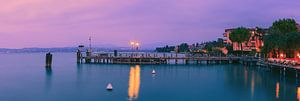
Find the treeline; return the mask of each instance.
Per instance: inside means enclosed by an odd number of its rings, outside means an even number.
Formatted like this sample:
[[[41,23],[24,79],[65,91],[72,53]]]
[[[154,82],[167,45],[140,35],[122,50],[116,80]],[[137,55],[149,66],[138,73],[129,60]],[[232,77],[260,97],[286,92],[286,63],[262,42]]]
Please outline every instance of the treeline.
[[[155,48],[157,49],[154,51],[159,52],[171,52],[175,50],[175,46],[171,46],[165,45],[167,46]]]
[[[264,41],[263,52],[267,58],[268,57],[278,58],[283,56],[280,54],[285,54],[284,58],[285,57],[287,58],[291,58],[295,57],[297,50],[299,53],[300,47],[300,33],[298,27],[297,29],[297,24],[295,20],[293,19],[280,19],[276,21],[275,21],[269,29],[267,33],[263,38]]]
[[[259,28],[261,27],[256,27],[254,32],[249,29],[245,27],[239,27],[232,30],[229,34],[229,39],[233,42],[237,42],[240,48],[241,46],[241,50],[239,50],[233,51],[233,47],[232,44],[227,44],[222,41],[224,40],[220,38],[216,41],[205,42],[200,44],[198,43],[190,45],[186,44],[188,43],[183,43],[179,45],[175,46],[168,46],[157,48],[156,49],[157,52],[188,52],[193,53],[218,54],[222,54],[224,55],[229,54],[240,55],[238,54],[245,55],[254,55],[258,53],[262,53],[262,56],[266,57],[270,57],[277,58],[282,57],[283,53],[285,58],[292,58],[296,56],[296,54],[298,54],[300,59],[299,51],[300,53],[300,31],[299,33],[300,28],[297,27],[297,22],[293,19],[280,19],[278,20],[273,22],[272,26],[267,29]],[[247,43],[251,41],[255,41],[256,40],[261,40],[263,45],[260,46],[258,51],[257,49],[245,52],[245,50],[243,50],[243,43],[247,44]],[[250,40],[253,38],[253,32],[254,34],[254,40]]]
[[[264,30],[261,28],[257,27],[257,33],[258,33],[256,37],[258,37],[262,40],[263,40],[262,52],[265,57],[270,57],[277,58],[282,57],[291,58],[295,57],[295,53],[300,50],[300,35],[298,27],[297,29],[297,24],[295,20],[293,19],[280,19],[278,20],[273,22],[272,26],[267,29],[268,30]],[[246,43],[248,42],[250,37],[251,37],[251,33],[248,28],[242,27],[240,27],[235,29],[230,33],[229,38],[232,42],[236,42],[241,46],[239,47],[243,48],[242,43]],[[243,55],[243,50],[242,53]]]
[[[218,55],[224,55],[228,53],[229,52],[232,52],[232,46],[228,44],[225,44],[223,39],[219,38],[218,40],[214,41],[205,42],[199,43],[195,43],[190,45],[186,43],[182,43],[176,46],[168,46],[160,47],[156,48],[156,52],[172,52],[185,53],[200,54]],[[224,52],[224,48],[226,52],[227,51],[225,54]]]
[[[163,47],[160,47],[156,48],[156,52],[189,52],[190,51],[189,46],[187,43],[183,43],[177,46],[169,46],[167,45]]]

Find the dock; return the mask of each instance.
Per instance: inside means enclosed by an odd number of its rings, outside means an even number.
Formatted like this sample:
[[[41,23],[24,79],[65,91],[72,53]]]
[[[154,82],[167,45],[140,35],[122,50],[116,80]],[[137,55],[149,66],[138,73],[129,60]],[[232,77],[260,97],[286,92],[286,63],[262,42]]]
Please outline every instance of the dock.
[[[126,53],[92,53],[94,54],[89,53],[85,56],[84,57],[81,53],[77,53],[77,62],[80,63],[85,63],[104,64],[212,64],[231,63],[236,63],[240,61],[242,59],[239,57],[226,57],[200,56],[191,56],[188,54],[184,54],[168,53],[170,54],[162,53],[140,53],[128,52]]]
[[[299,63],[287,62],[286,61],[280,62],[275,62],[257,57],[243,56],[245,57],[231,56],[195,56],[191,54],[185,53],[187,54],[171,53],[157,53],[135,52],[122,52],[118,53],[117,51],[112,52],[92,53],[90,51],[86,51],[86,55],[83,55],[82,52],[78,51],[77,54],[77,63],[80,64],[228,64],[237,63],[249,66],[274,67],[274,68],[291,69],[298,70],[300,69],[300,65]]]

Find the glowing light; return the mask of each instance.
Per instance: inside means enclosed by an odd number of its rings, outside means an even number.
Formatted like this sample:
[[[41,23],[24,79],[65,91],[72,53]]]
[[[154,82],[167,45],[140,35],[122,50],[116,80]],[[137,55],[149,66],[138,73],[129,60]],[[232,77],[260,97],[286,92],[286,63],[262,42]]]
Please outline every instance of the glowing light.
[[[135,43],[136,46],[139,46],[141,44],[139,43]]]
[[[297,90],[297,97],[298,101],[300,101],[300,87],[298,87]]]
[[[138,42],[134,41],[130,41],[130,45],[134,47],[137,47],[141,44]]]
[[[279,82],[277,82],[276,85],[276,98],[279,98],[279,94],[280,88]]]
[[[285,56],[281,53],[280,56],[281,57]]]
[[[134,66],[136,67],[131,67],[130,69],[129,82],[129,86],[128,91],[129,101],[131,101],[135,99],[137,99],[139,93],[140,85],[140,66],[138,65]]]
[[[300,58],[300,53],[297,54],[298,58]]]
[[[131,45],[135,45],[135,42],[131,41],[130,44]]]

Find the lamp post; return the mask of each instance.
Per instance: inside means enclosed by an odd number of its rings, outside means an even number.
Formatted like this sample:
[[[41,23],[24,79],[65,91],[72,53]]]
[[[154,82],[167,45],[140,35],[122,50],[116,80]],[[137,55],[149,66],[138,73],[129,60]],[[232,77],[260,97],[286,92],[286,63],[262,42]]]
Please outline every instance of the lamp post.
[[[137,42],[131,41],[130,44],[132,51],[132,56],[133,54],[134,51],[138,51],[140,44],[141,43]]]
[[[134,48],[135,42],[131,41],[130,44],[132,50],[134,50]]]
[[[136,42],[135,45],[137,51],[138,51],[140,44],[141,43]]]

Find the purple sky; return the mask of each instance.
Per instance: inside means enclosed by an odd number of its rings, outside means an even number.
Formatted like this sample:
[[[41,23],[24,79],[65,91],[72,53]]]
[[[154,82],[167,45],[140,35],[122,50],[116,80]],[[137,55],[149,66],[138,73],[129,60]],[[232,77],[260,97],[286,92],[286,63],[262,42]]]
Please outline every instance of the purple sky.
[[[116,46],[127,47],[130,40],[136,40],[140,41],[143,47],[149,47],[154,45],[175,44],[186,42],[190,43],[214,40],[221,36],[225,28],[228,28],[240,26],[253,27],[257,26],[266,27],[270,26],[273,21],[280,18],[293,18],[300,21],[300,5],[299,0],[1,0],[0,7],[0,47],[7,48],[40,47],[63,47],[76,46],[81,43],[88,44],[88,37],[92,36],[94,46]]]

